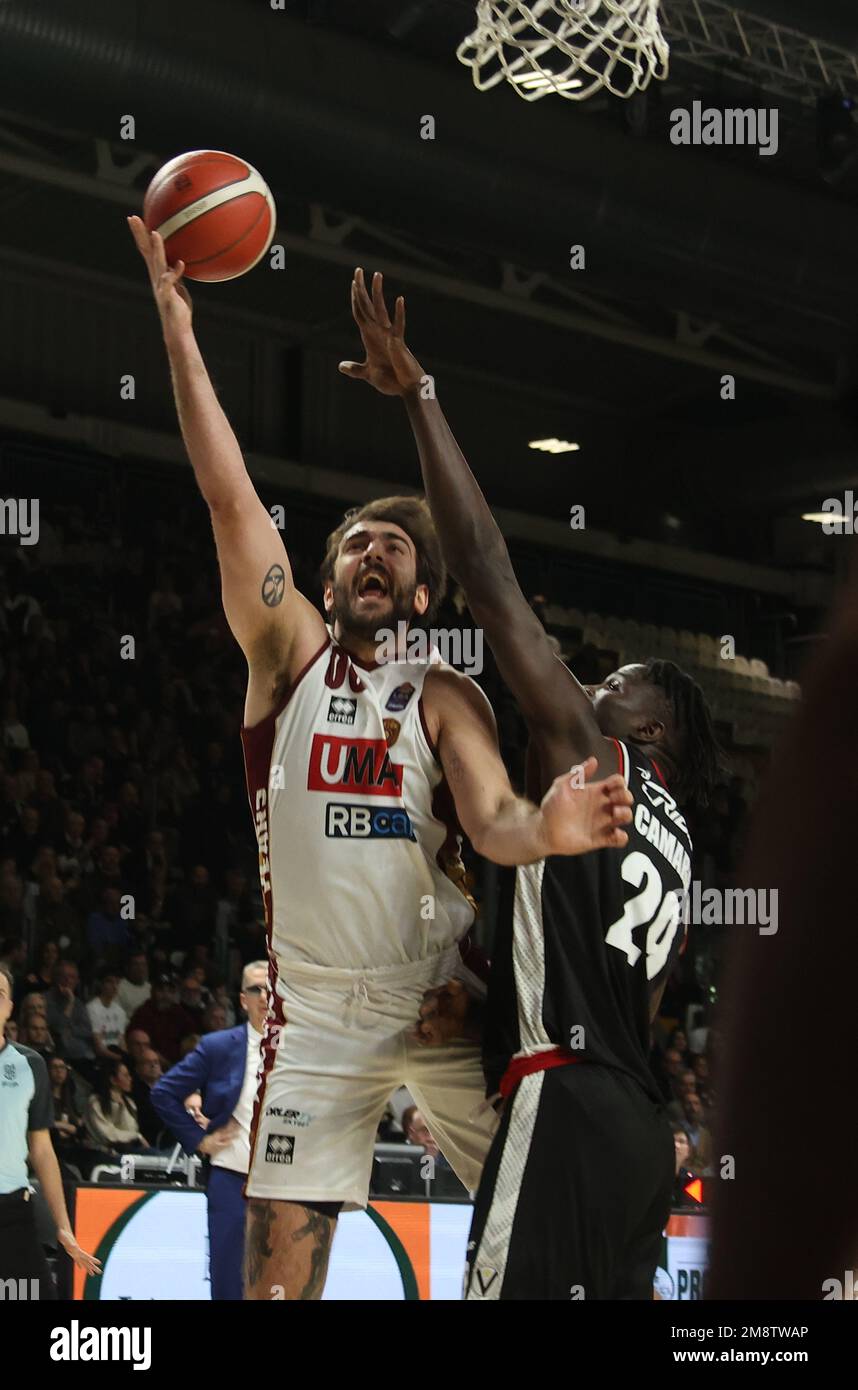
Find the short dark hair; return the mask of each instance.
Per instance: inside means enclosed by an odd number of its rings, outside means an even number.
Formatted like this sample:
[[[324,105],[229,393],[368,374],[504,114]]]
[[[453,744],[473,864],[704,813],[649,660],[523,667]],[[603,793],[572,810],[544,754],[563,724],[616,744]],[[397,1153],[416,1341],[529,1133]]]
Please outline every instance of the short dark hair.
[[[420,621],[429,623],[437,612],[446,590],[447,575],[437,534],[428,504],[424,498],[409,496],[393,496],[374,500],[346,511],[339,526],[327,537],[325,555],[319,572],[323,584],[331,580],[340,545],[346,532],[362,521],[389,521],[404,530],[414,544],[417,556],[416,575],[418,584],[425,584],[429,591],[429,604]]]

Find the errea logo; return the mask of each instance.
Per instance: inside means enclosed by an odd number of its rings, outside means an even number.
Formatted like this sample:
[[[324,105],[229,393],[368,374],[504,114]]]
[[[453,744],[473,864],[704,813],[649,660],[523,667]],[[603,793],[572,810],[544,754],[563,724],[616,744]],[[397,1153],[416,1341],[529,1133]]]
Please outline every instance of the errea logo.
[[[330,701],[328,712],[327,721],[344,725],[353,725],[355,721],[357,706],[356,698],[333,696]]]

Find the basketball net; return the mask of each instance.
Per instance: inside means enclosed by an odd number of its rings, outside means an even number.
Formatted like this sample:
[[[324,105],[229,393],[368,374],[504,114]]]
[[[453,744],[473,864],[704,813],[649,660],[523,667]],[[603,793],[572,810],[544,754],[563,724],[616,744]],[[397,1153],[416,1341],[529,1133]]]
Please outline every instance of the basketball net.
[[[658,23],[658,0],[534,0],[530,5],[521,0],[477,0],[477,28],[458,47],[457,58],[471,68],[475,86],[483,91],[506,79],[524,100],[533,101],[553,92],[569,100],[584,100],[603,88],[624,99],[647,87],[653,77],[661,80],[667,76],[669,48]]]

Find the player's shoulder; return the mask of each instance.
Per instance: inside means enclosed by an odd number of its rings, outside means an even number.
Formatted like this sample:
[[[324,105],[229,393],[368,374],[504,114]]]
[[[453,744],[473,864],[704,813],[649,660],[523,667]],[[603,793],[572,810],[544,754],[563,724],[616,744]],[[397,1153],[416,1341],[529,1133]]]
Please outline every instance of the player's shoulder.
[[[38,1077],[43,1077],[47,1080],[47,1067],[44,1059],[40,1053],[16,1040],[15,1042],[9,1041],[0,1056],[0,1063],[6,1060],[10,1048],[13,1056],[8,1058],[10,1062],[14,1060],[14,1054],[17,1054],[28,1062],[33,1073]]]
[[[424,679],[421,701],[426,723],[432,742],[437,745],[442,729],[477,721],[484,727],[495,729],[494,713],[486,695],[473,679],[445,662],[438,660],[431,663]]]
[[[424,698],[439,708],[453,708],[467,705],[484,713],[491,712],[491,705],[485,693],[472,677],[441,660],[430,663],[424,679],[423,690]]]

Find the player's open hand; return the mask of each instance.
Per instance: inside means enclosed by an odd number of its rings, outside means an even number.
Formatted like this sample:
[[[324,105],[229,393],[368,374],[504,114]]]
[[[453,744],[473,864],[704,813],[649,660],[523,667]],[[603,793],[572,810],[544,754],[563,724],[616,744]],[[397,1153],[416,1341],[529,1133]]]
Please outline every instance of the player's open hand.
[[[592,757],[555,779],[541,804],[545,836],[548,854],[574,855],[605,848],[621,848],[627,844],[629,838],[621,826],[631,822],[633,799],[621,775],[617,774],[597,782],[589,781],[598,768],[597,758]]]
[[[382,273],[374,272],[371,297],[366,288],[363,269],[356,268],[351,288],[351,300],[353,316],[360,332],[366,356],[364,363],[344,361],[339,364],[340,372],[354,379],[366,381],[384,395],[402,395],[419,386],[424,377],[421,367],[405,344],[405,304],[402,295],[397,298],[394,308],[394,317],[391,321],[384,298]]]
[[[182,278],[186,267],[181,259],[172,267],[167,264],[163,239],[158,232],[150,232],[140,217],[133,214],[127,220],[135,243],[146,264],[159,313],[165,338],[185,332],[190,328],[192,319],[192,300]]]

